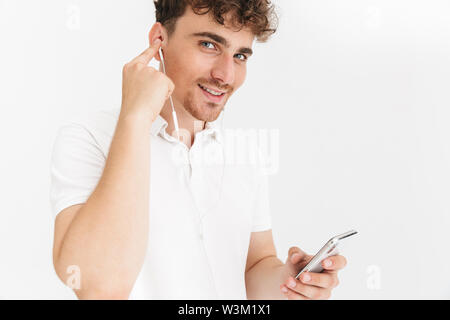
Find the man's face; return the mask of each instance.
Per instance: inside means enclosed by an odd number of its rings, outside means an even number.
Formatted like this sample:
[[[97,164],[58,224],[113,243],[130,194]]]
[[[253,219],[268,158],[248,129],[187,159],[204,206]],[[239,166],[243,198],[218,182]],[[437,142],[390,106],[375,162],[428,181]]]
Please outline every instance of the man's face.
[[[217,119],[229,98],[244,82],[246,74],[246,59],[250,57],[254,34],[247,28],[238,31],[229,24],[229,20],[225,19],[225,26],[218,24],[209,13],[204,15],[196,15],[189,6],[184,15],[177,19],[174,33],[170,35],[168,43],[164,51],[167,73],[174,83],[175,87],[172,97],[182,105],[194,118],[204,121],[213,121]],[[207,89],[214,91],[208,93]]]

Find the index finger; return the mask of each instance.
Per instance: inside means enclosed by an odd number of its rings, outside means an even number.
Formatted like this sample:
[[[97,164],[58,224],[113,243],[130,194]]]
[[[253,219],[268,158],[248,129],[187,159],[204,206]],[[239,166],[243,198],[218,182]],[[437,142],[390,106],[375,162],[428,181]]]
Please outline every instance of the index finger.
[[[130,63],[142,63],[146,65],[150,64],[149,63],[156,54],[158,51],[161,45],[161,41],[160,39],[156,39],[151,46],[144,51],[138,56],[131,61]]]

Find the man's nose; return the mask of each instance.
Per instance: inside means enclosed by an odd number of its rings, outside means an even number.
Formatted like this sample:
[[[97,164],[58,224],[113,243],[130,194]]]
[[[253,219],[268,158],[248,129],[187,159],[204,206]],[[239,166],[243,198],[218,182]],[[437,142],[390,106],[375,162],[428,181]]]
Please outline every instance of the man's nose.
[[[234,65],[234,57],[226,54],[222,54],[217,60],[212,70],[211,75],[215,79],[219,81],[223,84],[232,85],[234,81],[235,74]]]

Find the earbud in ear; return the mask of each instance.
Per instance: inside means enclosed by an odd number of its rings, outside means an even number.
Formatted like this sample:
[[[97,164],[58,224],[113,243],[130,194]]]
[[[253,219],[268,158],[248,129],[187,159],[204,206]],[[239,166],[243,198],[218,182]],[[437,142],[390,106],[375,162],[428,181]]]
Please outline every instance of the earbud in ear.
[[[162,69],[163,67],[163,73],[166,74],[165,64],[162,52],[162,48],[160,46],[159,50],[159,54],[161,59]]]

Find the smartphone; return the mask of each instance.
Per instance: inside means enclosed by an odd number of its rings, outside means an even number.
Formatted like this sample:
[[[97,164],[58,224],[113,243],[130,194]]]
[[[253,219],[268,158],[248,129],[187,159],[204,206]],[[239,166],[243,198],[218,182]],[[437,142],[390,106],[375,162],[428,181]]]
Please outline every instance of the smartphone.
[[[316,254],[304,268],[302,268],[295,278],[297,279],[304,272],[314,272],[319,273],[323,271],[322,267],[321,262],[328,257],[338,254],[338,245],[340,241],[353,235],[357,233],[354,229],[347,232],[336,236],[330,239]]]

